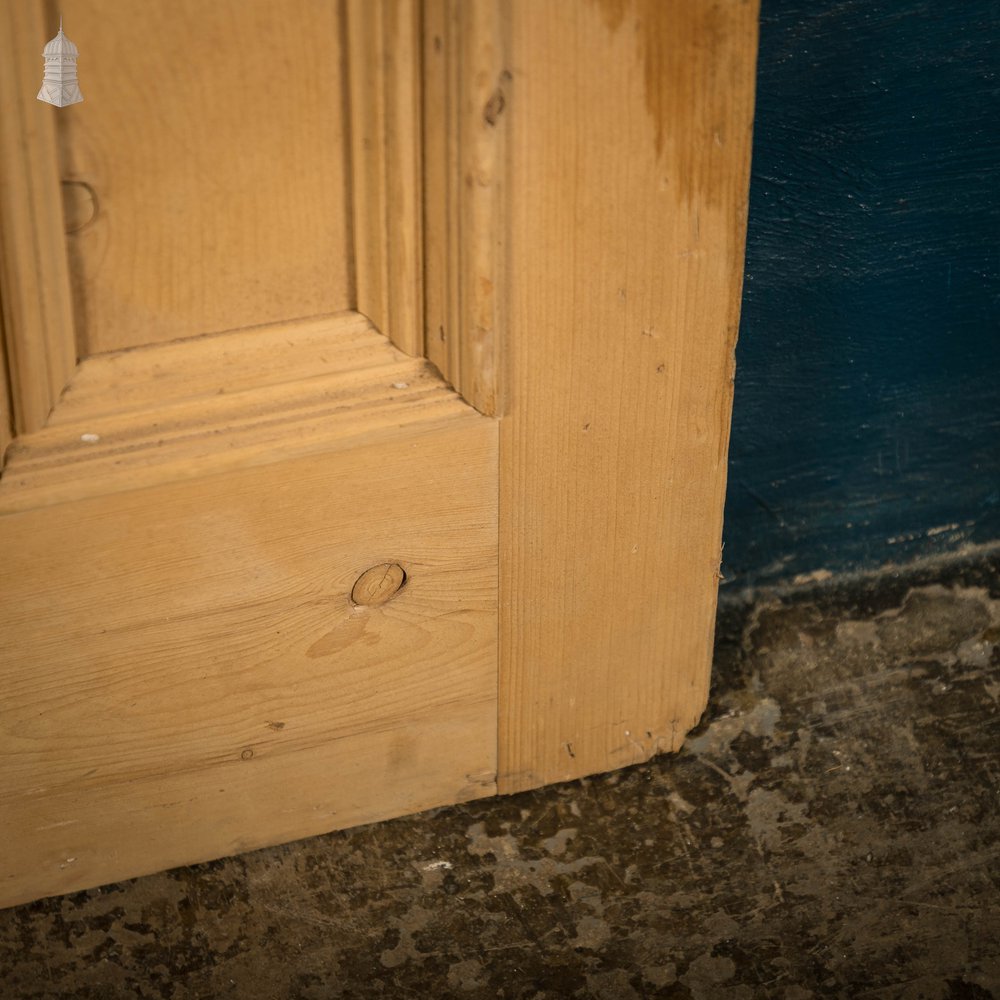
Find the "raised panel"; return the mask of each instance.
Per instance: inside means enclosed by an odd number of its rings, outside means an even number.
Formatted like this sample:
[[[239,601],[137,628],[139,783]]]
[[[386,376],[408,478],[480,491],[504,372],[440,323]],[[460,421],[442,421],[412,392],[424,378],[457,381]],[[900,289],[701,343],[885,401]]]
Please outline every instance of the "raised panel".
[[[0,688],[0,906],[495,792],[497,703],[497,425],[461,401],[422,360],[405,357],[360,316],[266,330],[240,359],[238,334],[91,358],[54,426],[20,441],[0,485]],[[145,385],[148,406],[118,416],[103,403],[124,380]],[[398,564],[398,593],[357,584]],[[268,338],[285,346],[264,369],[254,354]],[[201,375],[186,382],[175,375],[185,368]],[[308,359],[309,378],[294,377]]]
[[[66,33],[79,48],[78,71],[84,102],[60,109],[39,105],[57,121],[61,147],[61,172],[68,203],[68,248],[81,355],[334,312],[353,307],[351,227],[347,174],[346,77],[342,5],[324,0],[212,0],[153,0],[139,4],[124,0],[65,0],[60,8]]]

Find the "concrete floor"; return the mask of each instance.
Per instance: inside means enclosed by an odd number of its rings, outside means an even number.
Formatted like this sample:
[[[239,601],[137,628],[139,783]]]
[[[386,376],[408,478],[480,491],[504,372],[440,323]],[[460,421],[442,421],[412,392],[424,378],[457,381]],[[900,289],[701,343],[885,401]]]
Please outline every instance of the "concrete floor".
[[[704,722],[680,754],[603,777],[434,812],[0,912],[0,996],[7,998],[381,997],[550,998],[902,998],[1000,1000],[1000,562],[980,562],[834,586],[721,611],[713,698]]]

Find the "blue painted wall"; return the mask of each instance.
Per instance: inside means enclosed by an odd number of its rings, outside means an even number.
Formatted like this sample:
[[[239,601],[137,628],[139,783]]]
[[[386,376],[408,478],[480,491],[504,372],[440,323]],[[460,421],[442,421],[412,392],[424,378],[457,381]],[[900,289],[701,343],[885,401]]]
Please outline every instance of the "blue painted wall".
[[[859,570],[1000,537],[1000,4],[995,0],[763,0],[745,287],[739,347],[723,567],[729,587],[773,582],[818,569]]]

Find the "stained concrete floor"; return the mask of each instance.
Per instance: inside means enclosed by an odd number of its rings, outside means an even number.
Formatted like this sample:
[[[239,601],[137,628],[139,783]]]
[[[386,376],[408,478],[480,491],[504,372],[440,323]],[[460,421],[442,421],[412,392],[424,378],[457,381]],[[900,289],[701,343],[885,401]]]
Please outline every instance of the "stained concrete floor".
[[[371,997],[558,998],[905,998],[1000,998],[1000,562],[982,561],[844,584],[722,608],[710,710],[681,753],[614,774],[358,829],[0,912],[0,996],[15,998],[334,998]]]

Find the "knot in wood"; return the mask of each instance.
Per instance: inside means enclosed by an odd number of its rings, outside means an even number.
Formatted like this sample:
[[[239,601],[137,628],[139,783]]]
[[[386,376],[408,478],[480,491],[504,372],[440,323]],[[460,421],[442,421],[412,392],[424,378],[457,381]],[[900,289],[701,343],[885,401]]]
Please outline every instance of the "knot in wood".
[[[354,604],[360,606],[378,606],[386,603],[396,595],[406,582],[407,576],[402,567],[396,563],[383,563],[366,570],[355,583],[351,593],[351,599]]]

